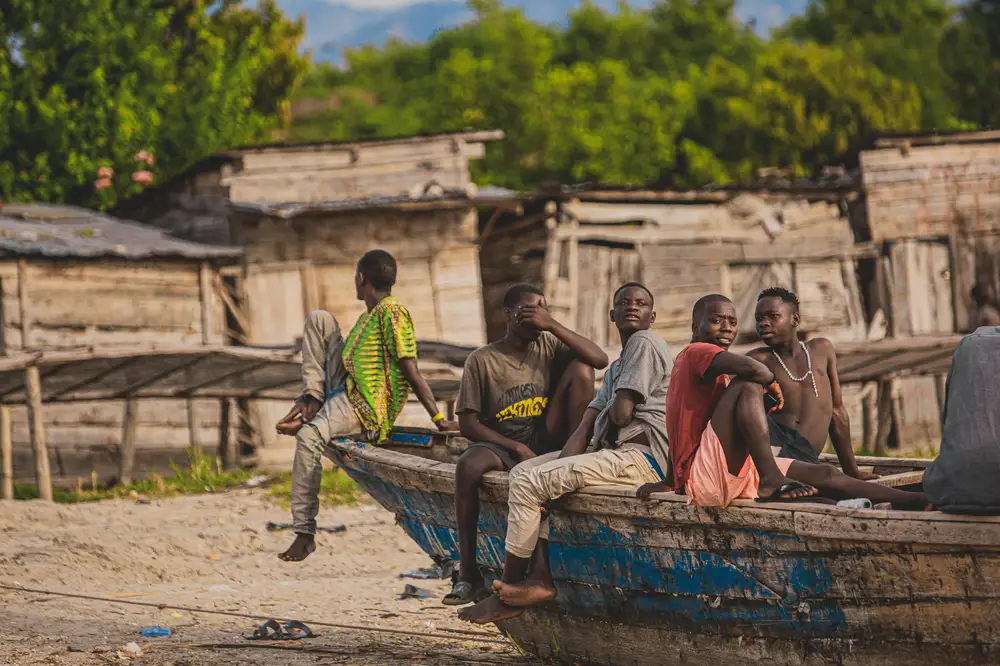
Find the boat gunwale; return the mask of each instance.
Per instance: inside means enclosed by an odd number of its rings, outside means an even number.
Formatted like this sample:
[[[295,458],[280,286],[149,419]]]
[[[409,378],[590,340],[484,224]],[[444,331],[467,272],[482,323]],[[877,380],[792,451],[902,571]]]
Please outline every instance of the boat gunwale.
[[[685,496],[674,493],[654,493],[647,503],[636,499],[634,490],[613,486],[591,486],[563,497],[556,508],[573,513],[629,516],[640,520],[659,519],[669,522],[740,530],[763,529],[809,538],[908,543],[962,547],[1000,547],[1000,516],[978,516],[947,514],[937,511],[906,511],[863,509],[804,503],[765,504],[749,500],[738,500],[726,509],[690,506]],[[414,480],[421,475],[437,477],[439,481],[454,482],[456,465],[347,439],[332,440],[329,446],[348,457],[394,468]],[[484,490],[506,496],[509,475],[504,472],[490,472],[483,477]],[[872,459],[889,462],[891,467],[908,465],[906,459]],[[607,501],[610,497],[631,500],[620,504],[620,509]],[[914,460],[914,468],[928,461]]]

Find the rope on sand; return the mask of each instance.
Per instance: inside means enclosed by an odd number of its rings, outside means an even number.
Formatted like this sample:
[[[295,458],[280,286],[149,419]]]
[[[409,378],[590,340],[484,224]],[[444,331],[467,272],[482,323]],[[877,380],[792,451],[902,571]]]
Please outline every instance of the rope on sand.
[[[0,584],[0,589],[12,591],[71,598],[117,604],[141,606],[159,609],[168,609],[188,612],[244,618],[260,621],[264,616],[227,611],[204,609],[152,602],[147,602],[94,596],[81,594],[30,588]],[[361,626],[308,620],[302,622],[308,625],[340,629],[421,637],[469,641],[492,644],[509,644],[502,640],[480,637],[491,635],[483,632],[443,629],[461,636],[370,626]],[[266,616],[281,622],[288,622],[297,619],[273,616]]]

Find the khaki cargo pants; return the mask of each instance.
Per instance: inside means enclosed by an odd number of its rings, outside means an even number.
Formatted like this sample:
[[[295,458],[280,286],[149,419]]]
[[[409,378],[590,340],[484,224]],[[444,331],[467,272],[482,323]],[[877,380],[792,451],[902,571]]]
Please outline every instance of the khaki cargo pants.
[[[526,559],[530,558],[539,538],[548,538],[548,520],[542,526],[541,507],[547,502],[587,486],[612,485],[634,488],[662,480],[639,448],[601,449],[600,451],[559,459],[560,452],[549,453],[526,461],[516,466],[510,473],[508,507],[508,527],[505,546],[507,553]]]
[[[292,471],[291,507],[294,532],[301,534],[315,534],[322,469],[322,458],[332,437],[354,434],[361,431],[361,424],[348,399],[345,388],[347,375],[342,358],[345,343],[339,323],[331,313],[324,311],[313,311],[306,319],[303,330],[302,357],[303,394],[324,401],[324,405],[313,419],[302,427],[296,437],[296,447]]]

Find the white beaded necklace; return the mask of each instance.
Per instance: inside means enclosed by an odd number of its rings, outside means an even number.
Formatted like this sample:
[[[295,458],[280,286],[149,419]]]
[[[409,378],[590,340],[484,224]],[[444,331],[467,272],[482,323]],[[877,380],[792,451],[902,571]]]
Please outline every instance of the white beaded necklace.
[[[808,348],[804,342],[798,341],[806,355],[808,370],[802,377],[795,377],[791,372],[778,353],[774,349],[772,352],[790,379],[794,382],[799,383],[803,381],[807,378],[811,379],[814,394],[818,399],[818,389],[812,367],[810,354]]]

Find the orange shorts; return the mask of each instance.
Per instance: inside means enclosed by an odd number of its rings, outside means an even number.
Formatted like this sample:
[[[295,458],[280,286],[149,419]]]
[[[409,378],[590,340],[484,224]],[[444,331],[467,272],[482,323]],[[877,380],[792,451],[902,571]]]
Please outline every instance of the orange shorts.
[[[695,455],[685,489],[689,502],[699,506],[712,507],[726,507],[737,499],[754,499],[758,498],[759,475],[752,459],[748,456],[739,474],[735,476],[729,473],[723,447],[710,422],[702,436],[698,450]],[[782,474],[786,474],[793,460],[786,458],[776,458],[777,465]]]

